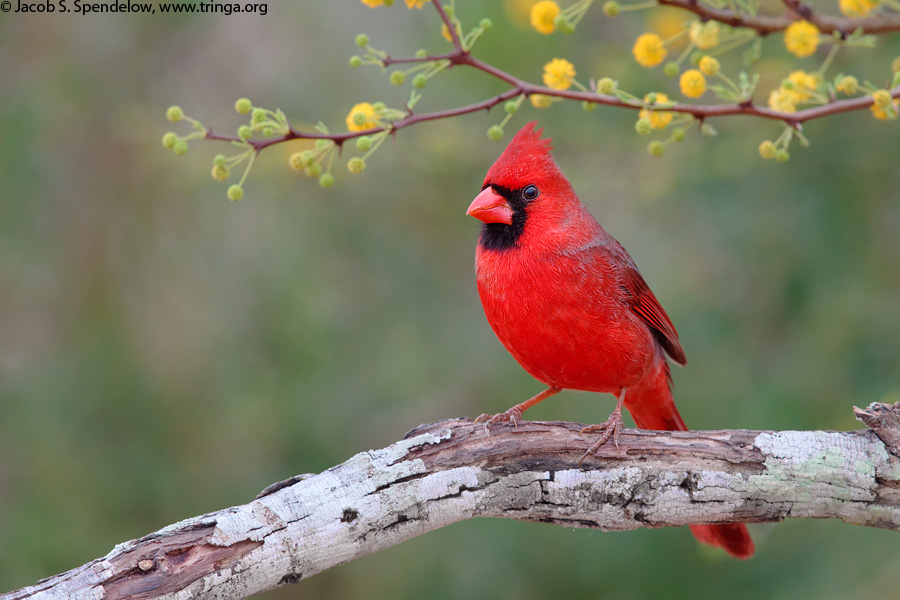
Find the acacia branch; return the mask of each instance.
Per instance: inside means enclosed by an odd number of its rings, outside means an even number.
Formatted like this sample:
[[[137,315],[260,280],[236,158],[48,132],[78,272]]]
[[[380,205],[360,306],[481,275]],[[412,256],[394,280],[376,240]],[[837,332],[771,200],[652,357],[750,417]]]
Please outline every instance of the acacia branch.
[[[508,84],[511,88],[500,94],[468,105],[427,113],[415,113],[410,109],[405,117],[381,126],[353,132],[325,133],[295,129],[292,125],[285,135],[259,140],[218,134],[209,129],[205,139],[250,144],[257,153],[270,146],[298,139],[331,139],[339,148],[348,140],[388,131],[392,133],[418,123],[460,116],[490,109],[496,105],[521,95],[530,96],[534,94],[636,110],[648,108],[647,104],[593,91],[561,90],[531,83],[476,58],[463,46],[450,19],[439,2],[432,2],[441,20],[446,25],[452,40],[453,50],[447,53],[420,57],[385,58],[380,61],[383,67],[399,64],[450,61],[448,68],[469,67],[487,74]],[[871,95],[841,100],[833,99],[828,103],[794,112],[776,111],[748,100],[740,103],[711,105],[682,103],[652,109],[687,114],[702,120],[713,117],[741,115],[779,121],[798,129],[807,121],[848,112],[866,109],[872,105]],[[838,31],[846,35],[860,27],[867,33],[882,33],[900,30],[900,13],[855,19],[823,16],[796,0],[783,0],[790,11],[814,22],[824,32]],[[762,34],[783,30],[796,18],[788,14],[780,17],[750,16],[724,9],[716,9],[692,0],[658,0],[659,4],[674,6],[692,11],[705,19],[710,19],[738,27],[749,27]],[[889,91],[893,98],[900,98],[900,84]]]
[[[789,518],[836,518],[856,524],[900,531],[900,460],[885,446],[900,440],[900,402],[892,407],[874,405],[861,413],[877,420],[876,430],[841,432],[772,432],[760,431],[660,432],[624,430],[618,449],[609,443],[579,465],[580,456],[591,439],[580,434],[581,425],[557,422],[527,422],[496,425],[489,435],[468,419],[454,419],[420,427],[387,448],[364,452],[320,474],[299,476],[266,488],[253,502],[181,521],[142,538],[117,545],[108,555],[29,587],[0,596],[0,600],[112,599],[243,598],[299,580],[454,522],[477,517],[496,517],[605,530],[618,530],[719,522],[774,522]]]
[[[695,0],[657,0],[658,4],[684,9],[698,15],[703,20],[714,20],[733,27],[753,29],[762,36],[785,30],[795,20],[803,19],[816,25],[821,32],[828,34],[837,33],[845,37],[859,29],[866,34],[876,34],[900,31],[900,13],[890,13],[858,18],[851,18],[819,14],[810,6],[798,0],[783,0],[787,11],[778,16],[748,14],[725,8],[716,8]]]

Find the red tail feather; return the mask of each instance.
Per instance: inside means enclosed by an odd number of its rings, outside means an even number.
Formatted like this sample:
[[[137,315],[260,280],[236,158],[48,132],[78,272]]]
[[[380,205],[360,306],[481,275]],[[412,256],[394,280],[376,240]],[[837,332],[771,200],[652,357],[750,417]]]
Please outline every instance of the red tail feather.
[[[688,431],[676,407],[671,389],[669,367],[665,359],[661,359],[656,369],[649,374],[639,386],[628,388],[625,399],[625,405],[638,427],[643,429]],[[744,524],[736,523],[711,525],[693,525],[689,527],[699,542],[716,547],[720,547],[735,558],[748,559],[754,552],[754,544]]]

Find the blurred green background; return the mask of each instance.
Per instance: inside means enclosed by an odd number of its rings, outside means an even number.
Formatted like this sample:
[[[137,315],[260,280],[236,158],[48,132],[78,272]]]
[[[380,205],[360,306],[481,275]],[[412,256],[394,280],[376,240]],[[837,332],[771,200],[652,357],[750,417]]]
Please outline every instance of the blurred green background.
[[[366,31],[375,46],[400,56],[422,47],[444,52],[434,10],[374,9],[347,2],[269,2],[267,16],[0,15],[0,591],[9,591],[105,554],[115,545],[186,517],[248,501],[267,484],[302,472],[318,472],[366,449],[384,447],[420,423],[505,409],[541,389],[497,343],[482,314],[471,269],[479,223],[463,214],[504,143],[489,143],[484,132],[503,112],[428,123],[402,131],[369,160],[366,174],[351,177],[339,163],[335,187],[327,191],[287,169],[286,159],[302,142],[263,152],[237,204],[209,176],[210,159],[226,145],[196,142],[179,158],[159,145],[170,103],[224,133],[240,123],[231,106],[240,95],[285,112],[299,126],[323,120],[338,131],[351,105],[367,99],[400,106],[409,90],[392,88],[378,69],[349,69],[355,33]],[[686,422],[694,428],[855,429],[850,407],[900,396],[900,184],[898,123],[883,123],[862,111],[808,124],[811,149],[794,148],[788,165],[758,159],[757,144],[780,133],[777,123],[721,118],[715,140],[692,135],[661,159],[649,158],[630,111],[559,104],[541,113],[526,104],[506,133],[537,117],[555,141],[557,159],[601,223],[627,247],[678,328],[690,363],[675,372],[676,396]],[[900,537],[829,520],[751,526],[759,554],[743,563],[697,545],[685,529],[605,533],[499,520],[478,520],[454,525],[271,593],[265,598],[659,598],[888,597],[900,587]],[[659,71],[639,69],[629,55],[644,16],[606,20],[596,6],[574,36],[541,36],[518,23],[516,2],[461,2],[457,12],[467,24],[489,15],[496,26],[475,49],[478,56],[535,82],[545,61],[560,55],[575,63],[580,81],[609,74],[634,93],[674,89]],[[430,111],[483,99],[504,89],[484,74],[459,70],[431,80],[418,110]],[[612,397],[566,392],[528,413],[531,418],[597,422],[610,414]],[[833,69],[882,83],[900,46],[897,37],[882,39],[877,51],[842,51]],[[823,58],[791,59],[776,37],[766,42],[760,100],[793,68],[816,69]]]

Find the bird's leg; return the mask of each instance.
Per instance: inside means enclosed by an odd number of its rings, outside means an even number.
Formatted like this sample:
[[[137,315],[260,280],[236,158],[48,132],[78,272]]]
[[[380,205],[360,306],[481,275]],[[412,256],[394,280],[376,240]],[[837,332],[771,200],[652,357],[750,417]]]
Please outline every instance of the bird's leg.
[[[484,424],[485,433],[489,432],[491,426],[502,421],[511,421],[515,426],[520,421],[523,413],[529,408],[537,404],[547,398],[561,391],[564,388],[556,387],[550,387],[526,401],[516,405],[504,412],[492,415],[486,413],[479,416],[475,421],[477,423],[483,420]]]
[[[588,456],[596,452],[611,436],[618,450],[618,445],[620,432],[623,426],[622,408],[625,396],[626,389],[622,388],[616,396],[617,400],[617,404],[615,409],[608,419],[608,420],[601,424],[587,426],[580,431],[580,434],[598,432],[602,432],[601,437],[593,444],[588,449],[579,460],[579,464]]]

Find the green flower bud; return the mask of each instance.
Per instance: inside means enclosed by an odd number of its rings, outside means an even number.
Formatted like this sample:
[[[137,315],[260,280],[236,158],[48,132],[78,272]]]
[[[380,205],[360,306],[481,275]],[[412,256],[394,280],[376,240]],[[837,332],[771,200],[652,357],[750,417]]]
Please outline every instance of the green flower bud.
[[[218,154],[214,157],[213,162],[214,166],[219,166],[223,167],[226,166],[226,162],[227,160],[224,154]]]
[[[315,146],[318,150],[327,146],[331,143],[331,141],[327,139],[317,139],[315,142]],[[360,114],[362,113],[357,113]]]
[[[164,147],[168,149],[172,149],[175,145],[178,139],[178,135],[173,132],[168,132],[163,135],[162,139],[162,143]]]
[[[377,113],[384,111],[386,107],[385,103],[380,101],[372,104],[373,110]]]
[[[647,95],[645,99],[648,104],[652,105],[656,103],[658,98],[657,94],[656,92],[652,92],[648,94]]]
[[[275,132],[273,127],[269,126],[264,128],[262,132],[264,136],[269,137],[273,136]]]
[[[302,170],[305,166],[304,158],[302,152],[295,152],[290,155],[289,160],[289,167],[293,170],[298,171]]]
[[[362,136],[356,139],[356,145],[359,150],[364,152],[369,150],[372,145],[372,141],[370,137],[366,136]]]
[[[678,127],[680,128],[675,128],[672,132],[672,139],[676,142],[681,142],[685,140],[686,132],[684,128]]]
[[[900,71],[896,71],[898,72],[894,72],[891,86],[894,87],[900,85]]]
[[[652,125],[649,119],[645,118],[641,118],[636,121],[635,126],[635,130],[638,134],[643,135],[648,135],[652,130]]]
[[[171,122],[177,122],[181,120],[184,116],[181,107],[172,105],[168,108],[166,112],[166,118]]]
[[[252,110],[252,105],[251,101],[247,98],[239,98],[235,103],[235,109],[237,113],[242,115],[247,114]]]
[[[242,139],[247,139],[253,136],[253,132],[252,128],[248,125],[243,125],[239,127],[237,132],[239,137]]]
[[[671,61],[666,63],[663,69],[664,75],[671,78],[677,77],[680,71],[679,64],[673,61]]]
[[[306,167],[305,173],[308,177],[315,178],[322,174],[322,168],[320,164],[314,162]]]
[[[310,150],[305,150],[301,152],[300,151],[299,156],[300,160],[303,166],[308,166],[314,163],[315,156],[314,152]]]
[[[417,50],[414,56],[421,59],[427,57],[428,53],[426,49],[422,48]]]
[[[708,123],[703,123],[701,126],[701,134],[710,137],[714,137],[718,135],[718,131],[716,130],[714,126]]]
[[[319,178],[318,182],[321,187],[326,189],[331,187],[334,183],[334,176],[330,173],[323,173]]]
[[[418,89],[423,89],[426,85],[428,80],[427,76],[422,73],[419,73],[414,77],[413,82],[413,86]]]
[[[359,47],[366,47],[369,42],[369,38],[365,33],[361,33],[356,36],[355,40],[355,44]]]
[[[609,0],[603,4],[602,9],[603,13],[608,17],[615,17],[620,13],[621,9],[621,5],[614,0]]]
[[[498,125],[493,125],[488,129],[487,134],[490,140],[494,141],[498,141],[502,139],[504,133],[502,127]]]
[[[664,153],[664,147],[663,143],[658,140],[654,140],[649,143],[647,147],[648,152],[651,156],[658,157],[662,156]]]
[[[349,65],[354,68],[359,68],[362,64],[362,58],[358,55],[354,55],[350,57],[349,61]]]
[[[355,174],[360,174],[365,170],[366,164],[363,158],[359,157],[353,157],[348,161],[347,165],[349,172]]]
[[[617,88],[617,82],[608,77],[604,77],[597,81],[596,85],[598,93],[608,95],[613,93]]]
[[[218,181],[223,181],[227,179],[230,175],[230,169],[224,166],[214,165],[212,168],[211,174],[212,178]]]
[[[777,151],[775,155],[775,160],[778,162],[787,162],[790,157],[789,152],[783,149]]]
[[[761,157],[762,158],[767,160],[775,158],[777,154],[777,150],[775,144],[770,140],[765,140],[758,146],[758,151]]]
[[[511,115],[516,113],[518,109],[518,104],[514,101],[507,101],[504,106],[505,112]]]
[[[251,124],[257,125],[267,120],[267,116],[265,110],[261,108],[253,108],[251,115]]]
[[[178,140],[174,145],[172,149],[176,155],[184,155],[188,150],[188,145],[187,141],[183,140]]]
[[[400,86],[405,82],[406,76],[402,71],[395,71],[390,74],[389,80],[391,84],[395,86]],[[365,122],[365,119],[362,121]]]
[[[227,195],[228,199],[232,201],[236,201],[240,200],[243,196],[243,189],[239,184],[234,184],[229,187],[227,191]]]
[[[493,23],[491,19],[487,18],[483,18],[480,22],[479,24],[482,29],[486,31],[492,29],[493,25]]]
[[[582,104],[582,109],[586,112],[591,112],[595,110],[596,108],[596,103],[587,101],[583,101]]]
[[[561,13],[554,18],[554,28],[560,31],[565,34],[569,35],[575,32],[575,27],[567,17],[566,17]]]
[[[453,6],[444,4],[443,7],[445,13],[449,19],[452,19],[454,15],[454,11]]]

